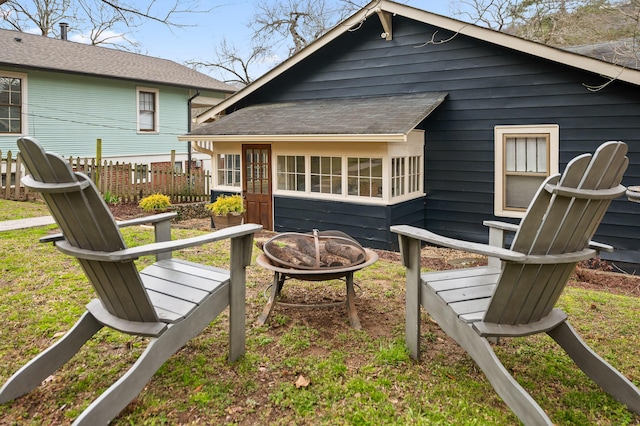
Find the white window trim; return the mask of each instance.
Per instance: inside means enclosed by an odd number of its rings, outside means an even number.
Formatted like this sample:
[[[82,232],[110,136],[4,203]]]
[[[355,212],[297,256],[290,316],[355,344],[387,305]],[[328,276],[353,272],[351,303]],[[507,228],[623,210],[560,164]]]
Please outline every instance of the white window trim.
[[[18,73],[0,70],[0,76],[4,76],[13,78],[17,78],[21,79],[21,129],[20,133],[0,133],[0,135],[5,136],[23,136],[28,135],[28,101],[27,103],[28,95],[28,81],[27,74],[22,73]]]
[[[159,90],[154,88],[144,87],[136,87],[136,129],[137,133],[142,134],[158,134],[159,132],[160,101]],[[155,102],[154,125],[154,131],[141,130],[140,121],[140,92],[145,92],[154,93]]]
[[[230,151],[221,152],[217,152],[213,154],[212,161],[213,188],[217,190],[223,191],[236,192],[241,190],[243,182],[244,172],[242,168],[242,153],[230,150]],[[228,185],[221,183],[218,175],[220,170],[218,165],[219,155],[238,155],[241,162],[240,170],[239,186],[234,186]]]
[[[494,131],[495,174],[494,177],[494,215],[500,217],[521,218],[525,216],[525,211],[506,210],[503,208],[504,202],[504,170],[505,164],[503,144],[504,134],[549,134],[549,158],[548,171],[549,175],[557,174],[559,169],[559,125],[555,124],[542,124],[540,125],[508,125],[495,126]]]

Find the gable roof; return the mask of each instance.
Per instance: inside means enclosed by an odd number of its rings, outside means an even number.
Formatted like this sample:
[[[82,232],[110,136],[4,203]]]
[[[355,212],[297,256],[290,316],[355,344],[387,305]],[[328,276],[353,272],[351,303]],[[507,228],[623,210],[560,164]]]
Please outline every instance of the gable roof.
[[[379,15],[382,22],[381,29],[386,36],[389,21],[385,19],[384,14],[398,15],[448,30],[452,32],[481,40],[528,54],[614,79],[634,84],[640,86],[640,70],[627,68],[602,60],[558,48],[527,40],[511,35],[422,10],[405,5],[386,0],[374,0],[353,15],[337,25],[296,54],[268,72],[215,107],[199,116],[197,121],[201,123],[214,118],[220,113],[255,91],[282,73],[308,57],[346,32],[355,30],[361,22],[367,19],[379,19],[374,15]]]
[[[361,135],[367,141],[373,141],[376,136],[381,136],[385,141],[394,140],[406,141],[406,135],[421,122],[443,102],[447,93],[418,93],[403,95],[332,99],[323,99],[289,102],[260,104],[249,106],[194,130],[186,137],[180,137],[181,140],[199,140],[198,136],[207,141],[233,140],[235,136],[241,136],[243,141],[259,140],[277,135],[280,142],[284,140],[283,136],[292,135],[298,140],[302,134],[305,141],[333,140],[337,136],[354,141]]]
[[[204,74],[172,61],[129,52],[78,43],[15,31],[0,29],[0,66],[14,66],[118,79],[131,80],[156,84],[164,84],[188,88],[213,90],[232,94],[236,89],[231,86]]]

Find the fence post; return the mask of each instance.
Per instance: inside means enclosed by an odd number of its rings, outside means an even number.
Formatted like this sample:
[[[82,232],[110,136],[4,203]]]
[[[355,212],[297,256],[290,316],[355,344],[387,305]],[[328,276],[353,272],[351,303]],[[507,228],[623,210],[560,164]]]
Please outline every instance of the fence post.
[[[16,158],[16,163],[15,186],[14,195],[16,200],[23,199],[21,190],[22,166],[22,161],[19,152]],[[24,198],[26,200],[26,192]]]
[[[95,182],[98,187],[99,187],[98,182],[99,176],[101,176],[102,144],[102,139],[98,138],[97,140],[96,138],[96,162],[98,166],[96,173],[96,178]]]
[[[170,175],[170,189],[171,193],[174,198],[174,203],[177,199],[177,197],[175,193],[175,177],[177,170],[176,171],[175,160],[176,154],[175,150],[171,150],[171,165],[169,169]]]
[[[5,188],[6,190],[5,195],[5,199],[10,200],[11,198],[11,187],[12,165],[13,164],[12,157],[12,152],[8,150],[7,155],[6,167]]]

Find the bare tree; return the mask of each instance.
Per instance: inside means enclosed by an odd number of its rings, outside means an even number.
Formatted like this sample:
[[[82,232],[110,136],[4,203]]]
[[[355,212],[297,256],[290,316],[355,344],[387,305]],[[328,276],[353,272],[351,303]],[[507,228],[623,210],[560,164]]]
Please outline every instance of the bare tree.
[[[512,0],[461,0],[453,4],[453,14],[462,20],[487,27],[498,31],[502,31],[511,25],[514,18],[512,12]]]
[[[356,9],[357,5],[350,1],[343,1],[336,3],[325,0],[280,0],[274,3],[270,3],[263,0],[258,4],[253,23],[249,26],[253,31],[253,39],[263,45],[278,46],[282,43],[293,43],[288,47],[290,56],[296,53],[323,34],[329,29]]]
[[[216,47],[214,53],[214,60],[206,62],[196,61],[188,62],[192,65],[217,69],[223,75],[222,80],[228,83],[247,85],[255,79],[255,70],[269,58],[271,63],[275,57],[283,60],[299,51],[326,32],[349,14],[360,8],[355,0],[341,0],[337,2],[325,0],[277,0],[273,2],[262,0],[257,5],[253,20],[248,26],[253,31],[251,48],[246,52],[240,52],[236,47],[225,40]],[[280,54],[281,49],[285,49],[288,53]]]
[[[53,32],[55,24],[70,19],[73,13],[71,6],[71,0],[42,0],[34,1],[31,5],[27,2],[20,2],[12,0],[3,2],[2,11],[2,15],[7,26],[18,31],[25,31],[35,25],[43,36],[47,36]]]
[[[255,45],[251,46],[249,53],[245,55],[241,55],[235,45],[231,44],[224,38],[215,51],[215,57],[213,61],[206,62],[198,61],[188,61],[187,64],[196,68],[203,67],[215,69],[220,72],[220,79],[224,82],[230,84],[243,86],[247,85],[253,81],[250,68],[264,60],[269,55],[269,49],[260,45]]]
[[[146,20],[162,23],[170,27],[184,27],[189,25],[179,23],[179,18],[191,13],[206,12],[199,8],[200,0],[176,0],[168,1],[150,0],[140,5],[123,0],[0,0],[0,27],[23,31],[31,30],[35,25],[43,36],[57,35],[59,22],[69,22],[73,30],[89,33],[87,37],[92,44],[110,44],[119,48],[123,47],[122,41],[129,46],[136,47],[135,42],[126,35]],[[115,43],[114,37],[117,37],[120,43]]]

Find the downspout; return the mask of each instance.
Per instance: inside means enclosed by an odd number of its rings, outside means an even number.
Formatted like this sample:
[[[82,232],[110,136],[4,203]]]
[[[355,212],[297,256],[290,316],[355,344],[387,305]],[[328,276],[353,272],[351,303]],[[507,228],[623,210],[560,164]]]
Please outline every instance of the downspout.
[[[193,99],[200,95],[200,91],[196,91],[196,93],[188,99],[188,116],[187,133],[190,133],[192,125],[192,110],[191,106]],[[189,187],[191,188],[191,174],[192,152],[192,145],[191,141],[188,141],[188,154],[187,173],[190,183]]]

